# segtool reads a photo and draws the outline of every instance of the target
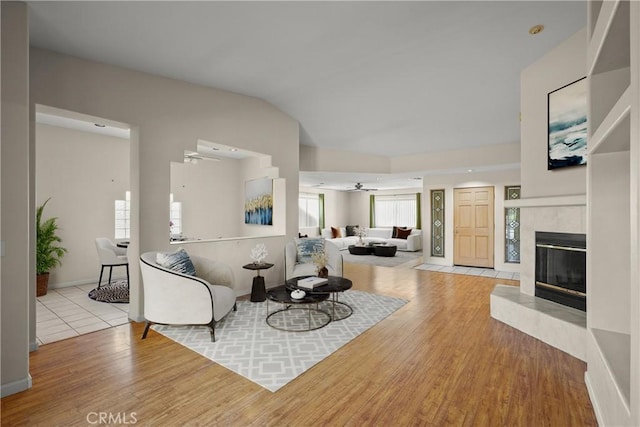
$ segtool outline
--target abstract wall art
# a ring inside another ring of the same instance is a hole
[[[245,204],[244,208],[245,224],[269,225],[273,225],[273,179],[269,178],[261,178],[252,180],[245,181]]]
[[[548,94],[548,170],[570,166],[585,165],[587,160],[587,83],[586,78],[582,78]]]

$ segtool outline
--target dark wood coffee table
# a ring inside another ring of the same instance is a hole
[[[290,290],[300,289],[305,291],[307,296],[317,294],[323,294],[327,293],[331,295],[331,319],[334,321],[344,320],[353,314],[353,308],[348,304],[338,300],[338,295],[352,288],[352,281],[346,278],[337,276],[330,276],[327,278],[328,282],[313,289],[308,289],[298,286],[298,280],[312,276],[303,276],[290,279],[285,282],[285,287]],[[336,308],[338,308],[338,314],[336,314]]]
[[[291,290],[284,286],[280,286],[266,291],[267,311],[266,323],[270,326],[276,329],[289,332],[304,332],[322,328],[331,322],[331,315],[327,312],[319,308],[319,303],[325,301],[329,298],[330,294],[325,292],[307,293],[304,298],[298,299],[291,298]],[[275,302],[284,305],[284,308],[269,312],[269,301]],[[304,312],[301,314],[297,312],[299,310],[306,310],[306,317]]]
[[[369,245],[349,245],[348,248],[349,253],[353,255],[369,255],[373,253],[373,247]]]
[[[395,256],[397,251],[397,246],[396,245],[384,244],[375,244],[373,247],[373,254],[377,256],[390,257],[391,257]]]

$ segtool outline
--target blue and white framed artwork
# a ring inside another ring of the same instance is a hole
[[[252,180],[245,181],[245,206],[244,210],[245,224],[269,225],[273,225],[273,180],[270,178],[261,178]]]
[[[587,160],[587,83],[586,78],[582,78],[548,94],[548,170],[570,166],[585,165]]]

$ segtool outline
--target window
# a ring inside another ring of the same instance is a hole
[[[130,193],[128,190],[125,194],[125,200],[115,200],[115,239],[130,239]]]
[[[317,194],[300,193],[299,198],[299,228],[308,227],[319,227],[320,206],[319,195]]]
[[[505,208],[505,262],[510,263],[520,263],[520,209],[511,207],[512,208]],[[505,189],[505,200],[513,200],[520,199],[520,186],[507,186]]]
[[[398,226],[415,228],[417,225],[417,198],[415,194],[401,195],[378,195],[375,197],[374,208],[375,227],[387,227]]]
[[[182,202],[173,202],[173,194],[170,194],[170,211],[169,228],[171,236],[182,236]]]

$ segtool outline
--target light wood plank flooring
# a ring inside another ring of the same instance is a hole
[[[597,425],[584,382],[585,363],[489,317],[489,295],[496,283],[518,284],[500,279],[459,275],[405,268],[389,268],[347,264],[344,275],[353,280],[355,289],[410,299],[408,304],[274,394],[152,331],[145,341],[139,339],[144,325],[132,323],[45,345],[31,355],[30,361],[33,389],[3,398],[1,404],[2,426],[59,426],[94,425],[99,412],[110,414],[115,421],[157,426],[256,426],[367,425],[390,426],[416,425],[433,426],[585,426]]]

